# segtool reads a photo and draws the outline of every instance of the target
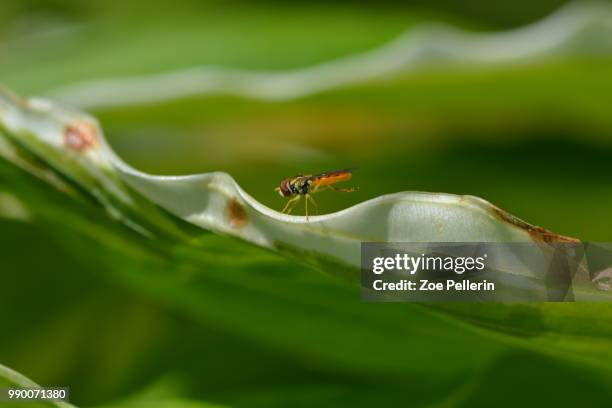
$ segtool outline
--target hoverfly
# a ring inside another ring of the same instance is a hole
[[[304,195],[305,199],[305,210],[306,218],[308,218],[308,203],[311,203],[317,212],[317,205],[311,195],[315,193],[329,189],[339,192],[353,192],[357,190],[357,187],[345,188],[339,188],[332,185],[341,182],[351,180],[353,169],[345,169],[313,175],[311,174],[303,175],[299,175],[282,180],[279,186],[274,189],[283,197],[291,197],[282,210],[282,213],[290,214],[294,207]]]

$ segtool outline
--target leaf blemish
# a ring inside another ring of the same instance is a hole
[[[563,242],[570,243],[576,243],[580,241],[574,238],[563,236],[541,227],[532,225],[512,215],[496,206],[491,205],[493,212],[503,221],[516,226],[528,232],[532,238],[536,241],[547,243]]]
[[[95,127],[87,123],[76,123],[67,126],[64,131],[64,144],[69,148],[76,151],[82,152],[92,147],[97,144],[97,133]]]
[[[248,222],[248,218],[247,213],[244,207],[236,198],[233,198],[227,202],[227,212],[229,216],[230,224],[234,227],[239,228],[244,226]]]

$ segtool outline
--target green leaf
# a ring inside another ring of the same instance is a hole
[[[22,146],[87,191],[105,207],[109,213],[134,230],[149,236],[160,230],[176,233],[170,221],[158,216],[154,207],[132,192],[131,187],[148,200],[184,220],[207,230],[235,236],[265,248],[291,253],[305,260],[327,265],[356,280],[362,242],[535,242],[531,256],[544,262],[550,257],[550,243],[577,241],[531,225],[476,197],[412,192],[385,195],[333,214],[307,217],[298,217],[281,214],[264,206],[249,195],[226,173],[219,172],[188,176],[153,176],[134,169],[124,162],[111,150],[95,120],[85,115],[69,111],[42,100],[23,101],[5,92],[0,106],[2,110],[1,122],[6,130],[6,136],[14,143]],[[530,288],[544,287],[544,276],[538,262],[518,266],[511,253],[496,260],[496,269],[527,278]],[[592,299],[597,289],[583,268],[578,271],[576,290],[576,297]]]
[[[9,387],[20,388],[40,388],[42,387],[20,373],[5,366],[0,363],[0,385]],[[61,401],[50,401],[52,402],[28,403],[22,403],[18,402],[15,406],[24,407],[53,406],[60,408],[74,408],[74,405]]]

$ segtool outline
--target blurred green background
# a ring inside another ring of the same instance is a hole
[[[74,403],[85,406],[355,406],[404,405],[412,406],[603,405],[611,399],[611,309],[604,305],[488,305],[432,306],[360,303],[358,289],[327,274],[227,238],[207,234],[178,223],[198,245],[187,248],[175,242],[148,242],[108,220],[94,204],[86,202],[66,208],[63,195],[0,161],[0,189],[21,198],[35,214],[33,223],[0,218],[0,361],[46,385],[70,385]],[[612,54],[562,57],[509,66],[473,68],[438,66],[346,86],[289,101],[267,102],[228,96],[191,97],[160,103],[93,109],[116,153],[138,169],[158,174],[185,174],[220,170],[230,173],[251,196],[278,210],[284,201],[272,190],[282,178],[300,173],[358,166],[354,181],[361,188],[356,194],[322,194],[317,198],[321,212],[330,212],[385,193],[416,190],[478,195],[530,222],[582,240],[608,241],[612,235],[612,114],[612,58]],[[176,0],[172,2],[36,1],[3,0],[0,9],[0,83],[22,95],[44,95],[59,87],[91,79],[145,75],[204,65],[276,71],[304,67],[370,50],[425,21],[439,21],[481,32],[506,30],[539,20],[560,7],[564,1],[517,1],[506,4],[482,1],[258,2]]]

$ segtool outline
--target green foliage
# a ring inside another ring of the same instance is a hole
[[[108,214],[91,191],[20,146],[21,158],[39,171],[28,172],[0,159],[0,192],[16,199],[26,215],[15,218],[0,210],[0,361],[44,385],[69,385],[77,406],[130,407],[172,407],[369,406],[407,404],[414,406],[606,406],[612,396],[612,308],[607,304],[362,304],[357,284],[338,277],[339,265],[319,260],[317,268],[301,263],[295,253],[287,258],[232,238],[206,232],[175,218],[130,190],[140,209],[128,216],[156,234],[147,237]],[[573,59],[528,66],[471,72],[454,69],[387,78],[286,103],[264,103],[229,97],[190,98],[173,102],[95,112],[121,156],[140,169],[162,174],[226,170],[260,201],[280,209],[281,201],[271,190],[282,177],[305,171],[360,166],[355,179],[362,189],[354,196],[322,196],[320,205],[325,212],[392,191],[421,190],[478,194],[522,217],[565,234],[587,239],[608,240],[612,229],[610,175],[609,58]],[[137,75],[207,63],[254,68],[284,68],[302,66],[368,49],[392,38],[423,15],[404,8],[383,7],[379,12],[350,5],[302,7],[300,14],[277,4],[179,13],[166,9],[145,19],[128,18],[101,6],[74,6],[67,3],[55,17],[78,25],[47,37],[42,25],[31,35],[3,29],[0,44],[2,81],[21,93],[42,93],[75,80],[126,74]],[[500,15],[474,20],[474,25],[490,26]],[[24,6],[8,1],[5,15]]]
[[[430,405],[456,396],[455,405],[487,397],[480,390],[484,378],[495,375],[501,362],[511,371],[516,358],[523,370],[527,360],[530,371],[538,369],[543,377],[551,370],[578,371],[592,380],[582,391],[607,390],[606,374],[610,368],[610,325],[604,316],[612,310],[606,305],[498,305],[451,305],[361,304],[357,284],[328,275],[337,273],[337,264],[318,264],[325,274],[302,265],[295,256],[288,259],[230,238],[211,234],[175,223],[186,232],[183,237],[148,238],[110,218],[84,188],[79,190],[84,199],[76,199],[4,162],[0,167],[5,190],[20,198],[35,222],[2,221],[4,262],[18,267],[28,275],[5,275],[2,321],[7,322],[9,358],[34,352],[26,344],[9,342],[32,334],[32,345],[44,341],[47,376],[57,382],[57,369],[64,373],[62,380],[73,387],[74,401],[86,404],[102,401],[95,395],[118,396],[149,383],[153,389],[129,398],[123,405],[150,398],[181,406],[189,399],[201,398],[219,404],[252,406],[283,405],[303,392],[312,405],[355,397],[355,404],[377,400],[393,402],[401,392],[393,384],[411,382],[409,389],[419,403]],[[224,381],[234,382],[234,372],[243,370],[246,363],[267,388],[275,384],[274,376],[297,372],[295,382],[270,390],[268,395],[246,389],[242,397],[223,393]],[[220,368],[198,354],[215,353],[227,377],[220,385],[214,381]],[[23,305],[27,312],[14,316],[11,308],[25,292],[33,300]],[[37,257],[23,259],[18,248],[26,247]],[[240,357],[242,353],[261,353],[264,359]],[[31,307],[44,304],[48,312],[43,316]],[[269,371],[270,361],[278,361],[281,367]],[[38,359],[29,369],[40,372]],[[363,386],[369,390],[365,399],[360,393]],[[320,378],[329,378],[321,390]],[[70,184],[65,174],[55,175]],[[186,341],[184,330],[195,338]],[[100,355],[111,355],[103,361],[97,362]],[[194,357],[200,370],[190,364]],[[28,366],[27,359],[14,362]]]

